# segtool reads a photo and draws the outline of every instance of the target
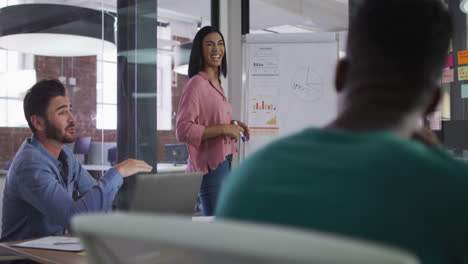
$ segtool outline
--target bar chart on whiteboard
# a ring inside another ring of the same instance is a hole
[[[250,107],[249,120],[249,124],[253,124],[250,127],[252,137],[253,136],[278,136],[279,127],[278,122],[278,107],[276,103],[272,98],[265,97],[257,99],[253,97],[249,102]]]

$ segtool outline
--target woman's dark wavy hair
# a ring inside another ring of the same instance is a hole
[[[199,73],[203,68],[204,64],[202,52],[202,42],[205,36],[209,34],[214,32],[219,33],[224,43],[224,38],[222,34],[216,27],[212,26],[205,26],[197,32],[192,45],[189,63],[189,67],[188,74],[190,78]],[[218,78],[221,72],[225,78],[227,74],[227,60],[224,54],[218,73]],[[226,51],[225,44],[224,46]]]

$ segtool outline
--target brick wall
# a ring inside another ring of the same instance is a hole
[[[96,109],[96,56],[76,57],[66,57],[62,58],[58,57],[53,57],[35,56],[35,67],[37,75],[37,80],[48,79],[52,78],[57,79],[61,76],[67,77],[67,83],[70,76],[76,78],[76,85],[65,84],[67,90],[67,94],[72,104],[76,120],[76,125],[78,136],[93,136],[93,142],[116,142],[116,130],[98,130],[95,125]],[[5,128],[0,128],[0,169],[14,156],[24,139],[31,136],[30,128]],[[174,130],[175,126],[175,119],[173,119],[173,130],[169,131],[157,131],[158,140],[157,155],[159,162],[167,162],[164,145],[169,144],[177,143]],[[188,76],[176,74],[173,74],[174,79],[172,87],[172,95],[173,111],[177,112],[180,95],[185,84],[188,80]],[[188,39],[183,39],[177,38],[181,42],[188,41]]]
[[[67,89],[67,95],[72,105],[76,121],[76,129],[78,136],[92,136],[94,142],[104,141],[105,142],[112,142],[116,141],[116,130],[101,130],[97,129],[95,120],[96,116],[96,84],[97,80],[96,75],[96,56],[70,57],[65,57],[61,59],[60,57],[53,57],[35,56],[35,66],[38,80],[55,78],[56,79],[64,75],[67,79],[65,85]],[[68,81],[70,77],[76,78],[76,85],[69,85]]]
[[[30,137],[32,133],[29,128],[12,128],[0,127],[0,169],[4,167],[14,156],[16,152],[21,145],[25,138]]]
[[[94,142],[98,142],[102,141],[109,142],[116,142],[116,130],[98,130],[95,125],[96,109],[96,56],[74,57],[75,58],[67,57],[55,57],[35,56],[35,67],[37,80],[48,79],[57,79],[61,76],[67,77],[67,81],[65,85],[67,89],[67,94],[72,104],[73,110],[76,120],[76,130],[79,136],[92,136]],[[0,142],[1,146],[0,159],[0,167],[2,168],[9,160],[13,158],[16,152],[25,138],[30,137],[31,133],[29,128],[6,128],[0,128]],[[76,85],[68,85],[68,77],[76,77]]]

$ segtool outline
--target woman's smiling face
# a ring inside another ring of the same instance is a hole
[[[208,67],[212,67],[217,69],[221,64],[224,56],[225,49],[224,42],[220,34],[216,32],[212,32],[205,36],[202,41],[202,52],[204,64],[204,68]]]

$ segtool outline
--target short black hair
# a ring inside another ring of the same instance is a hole
[[[59,80],[54,79],[42,80],[38,82],[28,90],[24,98],[23,103],[24,114],[29,126],[33,133],[37,132],[31,122],[31,115],[37,115],[46,118],[46,112],[50,102],[52,99],[58,96],[66,96],[66,90],[63,84]]]
[[[205,36],[209,34],[214,32],[219,33],[224,43],[224,37],[220,31],[214,26],[206,26],[198,31],[193,41],[189,62],[189,67],[188,74],[190,78],[194,76],[200,72],[203,68],[204,64],[202,52],[202,42]],[[225,51],[218,73],[218,78],[221,72],[225,78],[227,74],[227,64],[226,53]],[[225,43],[224,45],[226,50]]]
[[[452,33],[452,21],[446,6],[439,0],[363,0],[355,15],[350,22],[347,47],[348,73],[347,78],[348,83],[357,88],[355,94],[371,94],[376,95],[376,90],[383,88],[385,93],[390,90],[407,102],[402,103],[409,108],[414,106],[435,88],[440,80],[443,64],[447,55],[449,43]]]

